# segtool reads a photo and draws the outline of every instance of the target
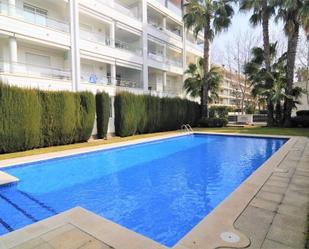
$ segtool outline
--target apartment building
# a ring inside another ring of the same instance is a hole
[[[0,77],[3,82],[24,87],[33,87],[48,90],[68,90],[77,91],[86,90],[94,92],[105,91],[109,93],[112,100],[117,91],[125,90],[137,93],[147,93],[162,96],[182,96],[183,73],[189,63],[195,62],[198,57],[203,55],[202,37],[195,38],[191,32],[185,31],[182,19],[182,2],[178,0],[0,0]],[[109,131],[113,133],[113,116],[111,122]]]
[[[244,75],[238,73],[232,70],[229,70],[221,66],[221,71],[223,78],[223,80],[220,87],[219,98],[214,105],[220,105],[229,106],[233,107],[237,109],[241,109],[242,101],[243,97],[244,105],[246,106],[253,102],[251,92],[252,88],[249,82],[246,82]]]

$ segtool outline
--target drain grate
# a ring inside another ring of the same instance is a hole
[[[240,241],[240,237],[236,234],[231,232],[222,232],[220,236],[223,241],[230,243],[236,243]]]

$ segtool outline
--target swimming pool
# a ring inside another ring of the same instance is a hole
[[[189,135],[134,145],[34,163],[16,167],[5,168],[4,171],[20,179],[19,184],[0,187],[0,234],[4,234],[74,207],[80,206],[167,246],[173,246],[232,192],[249,176],[285,143],[286,139],[244,137],[212,135]]]

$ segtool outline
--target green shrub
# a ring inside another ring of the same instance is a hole
[[[44,143],[44,146],[48,146],[68,144],[75,142],[75,136],[77,129],[76,125],[78,116],[76,115],[78,111],[74,93],[66,92],[47,92],[41,91],[40,93],[41,99],[42,111],[42,131]]]
[[[202,118],[199,122],[199,126],[202,127],[225,127],[227,125],[228,121],[226,118]]]
[[[296,114],[298,116],[309,116],[309,110],[299,110],[301,111],[297,111]]]
[[[96,94],[96,102],[97,130],[97,134],[98,138],[105,138],[107,134],[109,118],[110,114],[110,99],[108,94],[104,92],[101,92]]]
[[[248,106],[247,106],[245,111],[247,115],[248,114],[255,114],[256,113],[256,109],[254,105],[250,105]]]
[[[209,117],[212,118],[226,118],[227,120],[228,116],[228,113],[234,110],[232,109],[234,108],[227,106],[211,106],[209,109]]]
[[[51,92],[19,88],[6,85],[0,83],[0,153],[4,153],[27,150],[40,147],[73,143],[74,142],[86,141],[90,136],[93,128],[95,107],[94,102],[94,96],[90,93],[83,92],[81,93],[75,93],[62,91],[56,92]]]
[[[77,108],[76,113],[77,119],[77,123],[76,125],[77,129],[75,138],[75,142],[83,142],[87,141],[90,137],[92,133],[95,117],[95,99],[93,94],[89,92],[78,92],[80,93],[75,93],[75,97],[77,102],[76,104]]]
[[[180,128],[182,124],[190,124],[191,126],[195,126],[200,116],[199,104],[187,100],[183,100],[179,98],[162,98],[146,95],[136,95],[125,92],[121,92],[116,95],[115,100],[115,123],[116,135],[121,136],[128,136],[139,133],[139,134],[144,133],[163,131],[175,130]]]
[[[42,145],[42,136],[40,127],[41,121],[41,108],[39,100],[38,91],[28,89],[28,90],[10,86],[0,83],[0,153],[19,151],[38,147]]]
[[[292,117],[292,126],[294,127],[298,127],[309,128],[309,116],[303,115],[301,116]]]

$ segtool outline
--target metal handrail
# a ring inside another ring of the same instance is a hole
[[[181,127],[181,131],[186,132],[191,134],[195,132],[193,131],[192,127],[188,124],[183,124]]]

